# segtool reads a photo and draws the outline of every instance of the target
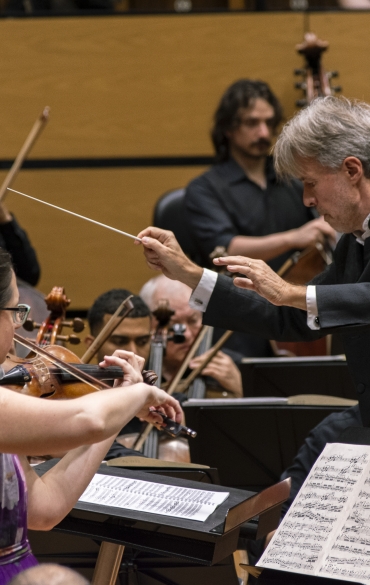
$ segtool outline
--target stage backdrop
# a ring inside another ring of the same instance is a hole
[[[183,185],[206,168],[201,160],[190,165],[186,157],[210,156],[212,151],[209,135],[212,115],[221,94],[228,84],[241,77],[259,78],[268,81],[282,101],[287,118],[292,115],[300,92],[294,88],[293,69],[301,66],[302,59],[295,51],[295,44],[303,40],[304,21],[302,13],[273,13],[261,14],[236,13],[230,14],[187,15],[4,19],[0,21],[0,162],[14,159],[36,117],[46,105],[51,107],[50,121],[29,158],[37,161],[41,168],[22,170],[13,186],[17,189],[135,234],[150,223],[155,202],[166,191]],[[145,265],[140,249],[130,240],[11,194],[7,198],[7,204],[28,232],[37,250],[42,267],[41,290],[48,292],[53,285],[65,285],[74,308],[87,308],[97,295],[109,288],[123,286],[137,292],[146,279],[154,275]],[[325,68],[339,70],[344,95],[370,100],[367,62],[370,49],[370,13],[318,13],[310,16],[310,29],[331,43],[324,57]],[[123,165],[141,157],[148,157],[147,165],[116,167],[118,157]],[[170,166],[165,157],[185,157],[177,166]],[[88,168],[94,158],[99,160],[100,168]],[[160,166],[151,166],[155,157]],[[5,177],[5,171],[0,171],[0,181]]]

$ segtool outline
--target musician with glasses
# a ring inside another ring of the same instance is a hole
[[[6,585],[17,573],[38,563],[31,552],[27,537],[27,527],[37,530],[49,530],[70,511],[87,486],[120,429],[135,415],[154,423],[162,423],[160,415],[151,412],[151,407],[162,408],[169,417],[181,423],[182,411],[177,401],[160,389],[143,383],[141,371],[145,361],[131,352],[121,350],[103,360],[100,365],[104,367],[115,365],[122,368],[122,379],[116,382],[116,387],[105,391],[93,393],[73,400],[53,401],[43,400],[21,394],[0,386],[0,585]],[[18,305],[19,294],[9,254],[0,248],[0,364],[3,364],[12,345],[14,332],[27,318],[29,307]],[[28,463],[26,455],[42,455],[46,450],[50,452],[68,451],[66,455],[42,477],[38,476]]]

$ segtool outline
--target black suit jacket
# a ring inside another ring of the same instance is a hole
[[[276,307],[255,293],[236,288],[228,277],[219,276],[203,320],[206,324],[250,333],[271,339],[290,341],[300,341],[316,339],[336,330],[341,335],[350,371],[355,383],[360,403],[361,417],[365,426],[370,426],[370,237],[365,242],[365,247],[358,243],[353,235],[343,235],[335,251],[333,263],[321,274],[311,281],[316,287],[319,320],[321,329],[316,331],[310,329],[307,325],[307,315],[305,311],[287,307]]]

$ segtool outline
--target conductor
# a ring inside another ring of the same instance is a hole
[[[330,96],[316,99],[305,109],[296,114],[284,127],[274,148],[275,168],[279,176],[286,178],[293,177],[301,179],[304,185],[303,202],[308,207],[315,207],[333,229],[344,233],[335,250],[333,263],[306,286],[293,285],[280,278],[264,261],[242,256],[232,256],[215,260],[215,264],[227,266],[229,271],[240,275],[233,280],[196,266],[184,255],[172,233],[151,227],[139,233],[148,265],[155,270],[160,270],[170,278],[182,281],[193,289],[190,304],[204,312],[203,322],[214,326],[243,331],[264,337],[287,341],[314,340],[335,329],[341,334],[349,367],[358,395],[363,426],[370,426],[370,361],[368,357],[370,348],[370,215],[370,106],[365,103]]]

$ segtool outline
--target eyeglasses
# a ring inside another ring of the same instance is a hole
[[[7,308],[0,308],[0,310],[11,311],[12,311],[12,316],[13,320],[16,325],[23,325],[27,319],[28,316],[31,308],[29,305],[25,304],[18,304],[18,306],[13,308],[5,307]]]

